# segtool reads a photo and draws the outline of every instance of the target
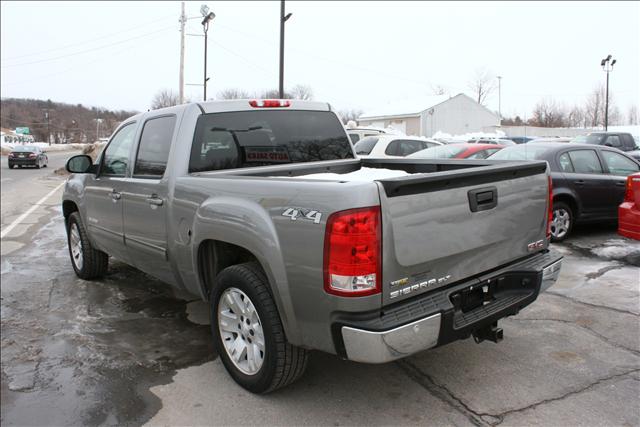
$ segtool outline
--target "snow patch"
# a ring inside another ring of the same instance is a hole
[[[640,255],[640,244],[631,242],[623,239],[610,239],[605,242],[603,247],[598,247],[591,250],[596,256],[608,259],[620,259],[625,258],[631,255]]]
[[[348,182],[371,182],[377,180],[401,177],[411,175],[405,171],[376,168],[368,168],[364,167],[356,171],[344,174],[330,173],[323,173],[313,174],[291,177],[286,177],[289,178],[298,179],[321,180],[350,181]]]

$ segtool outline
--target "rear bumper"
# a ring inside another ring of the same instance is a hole
[[[417,352],[469,337],[474,331],[507,316],[515,314],[535,300],[540,293],[554,284],[560,272],[563,257],[553,251],[538,254],[506,267],[471,280],[407,300],[378,312],[358,315],[343,314],[333,328],[338,353],[350,360],[367,363],[383,363],[406,357]],[[486,287],[492,297],[491,301],[470,310],[464,310],[459,306],[460,296],[474,290]]]
[[[635,205],[629,202],[625,202],[620,205],[618,209],[618,234],[633,239],[640,240],[640,210],[634,209]]]
[[[37,159],[16,158],[11,158],[13,159],[8,159],[8,164],[11,165],[36,165],[37,163]]]

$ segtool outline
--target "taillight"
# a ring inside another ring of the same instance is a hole
[[[381,292],[381,221],[380,206],[341,211],[333,214],[328,218],[326,229],[324,248],[324,288],[327,293],[342,296],[362,296],[375,294]]]
[[[28,157],[31,158],[35,158],[38,156],[34,153],[30,153]]]
[[[288,107],[292,104],[289,100],[273,99],[265,99],[263,100],[250,100],[249,103],[251,107],[258,108],[263,108],[284,107]]]
[[[624,198],[624,202],[633,202],[633,193],[632,188],[633,176],[631,175],[627,177]]]
[[[8,155],[8,157],[14,157],[14,153],[12,152],[11,151]]]
[[[553,197],[552,180],[551,176],[548,176],[548,199],[547,222],[546,237],[549,238],[551,237],[551,225],[553,218]]]

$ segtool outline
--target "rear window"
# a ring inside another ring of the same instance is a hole
[[[354,158],[350,141],[340,122],[333,113],[321,111],[271,110],[248,111],[206,114],[199,117],[196,128],[190,156],[189,172],[196,172],[248,167]]]
[[[362,155],[366,155],[370,154],[377,142],[378,142],[379,138],[374,136],[369,136],[362,139],[353,146],[357,154]]]
[[[600,145],[606,136],[605,134],[588,134],[585,139],[578,142],[589,144]]]
[[[408,156],[408,158],[423,158],[428,159],[449,158],[453,158],[462,152],[466,150],[466,147],[446,145],[437,146],[422,150],[414,153]]]
[[[517,161],[526,160],[533,160],[540,159],[549,148],[547,147],[525,144],[521,145],[510,146],[503,149],[488,157],[493,160],[513,160]]]
[[[22,146],[18,145],[20,146],[15,146],[12,150],[12,151],[17,152],[37,152],[39,148],[35,147],[26,146]]]

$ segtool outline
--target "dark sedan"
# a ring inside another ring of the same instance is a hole
[[[36,146],[21,145],[22,146],[15,146],[8,156],[8,166],[11,170],[15,166],[21,167],[24,166],[35,166],[36,168],[45,167],[48,165],[48,158],[45,152],[40,147]]]
[[[489,160],[546,160],[550,166],[553,183],[553,218],[551,226],[552,241],[558,242],[568,237],[575,222],[615,221],[618,217],[618,206],[623,202],[627,175],[640,171],[640,162],[616,149],[600,145],[540,143],[531,145],[529,144],[507,147],[491,156]]]

